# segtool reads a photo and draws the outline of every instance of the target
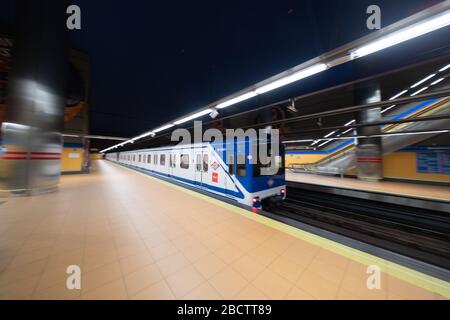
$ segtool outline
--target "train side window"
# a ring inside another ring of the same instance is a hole
[[[208,164],[208,154],[204,154],[203,157],[203,172],[208,172],[209,165]]]
[[[150,164],[151,162],[151,156],[149,153],[147,156],[147,163]]]
[[[238,155],[238,162],[236,166],[237,176],[244,177],[246,176],[246,162],[245,155]]]
[[[187,154],[181,154],[180,159],[180,168],[187,169],[189,168],[189,155]]]
[[[234,157],[233,155],[229,155],[228,158],[228,172],[232,175],[234,175]]]
[[[176,166],[176,155],[174,154],[170,154],[170,166],[171,168],[175,168]]]
[[[161,154],[160,157],[160,164],[161,166],[165,166],[165,154]]]
[[[196,171],[199,172],[202,170],[202,163],[201,154],[197,154],[196,157]]]
[[[138,162],[141,162],[141,154],[139,154],[138,157]]]
[[[154,165],[158,165],[158,156],[156,153],[154,156]]]

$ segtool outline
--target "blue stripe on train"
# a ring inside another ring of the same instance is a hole
[[[239,189],[236,185],[238,192],[233,191],[222,188],[216,187],[206,184],[202,184],[196,181],[178,177],[176,176],[163,174],[159,172],[151,170],[141,168],[136,166],[120,163],[120,164],[133,169],[144,173],[149,174],[155,175],[171,179],[184,183],[197,188],[201,190],[210,191],[208,192],[214,191],[219,193],[223,196],[232,195],[240,199],[244,199],[245,197],[243,193]]]

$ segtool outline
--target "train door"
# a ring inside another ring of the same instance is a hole
[[[195,181],[198,186],[203,186],[203,152],[201,151],[195,151],[194,155],[195,157]]]
[[[225,187],[227,191],[227,194],[234,196],[235,185],[234,181],[236,172],[236,148],[233,148],[234,152],[229,153],[231,152],[226,151],[226,164],[228,167],[228,173],[231,178],[230,180],[227,179],[225,183]]]
[[[176,165],[176,156],[174,152],[170,152],[169,155],[169,163],[168,174],[169,176],[173,176],[174,174],[174,169]]]

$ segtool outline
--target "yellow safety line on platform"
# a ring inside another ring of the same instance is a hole
[[[390,275],[432,292],[437,293],[445,297],[450,299],[450,283],[386,260],[336,242],[266,217],[214,198],[149,175],[127,167],[119,165],[121,167],[168,186],[212,203],[272,228],[313,244],[337,253],[350,259],[365,265],[376,265],[384,272]]]

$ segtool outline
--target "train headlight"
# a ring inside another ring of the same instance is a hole
[[[256,196],[252,198],[253,206],[255,208],[261,208],[261,204],[260,197],[258,196]]]

